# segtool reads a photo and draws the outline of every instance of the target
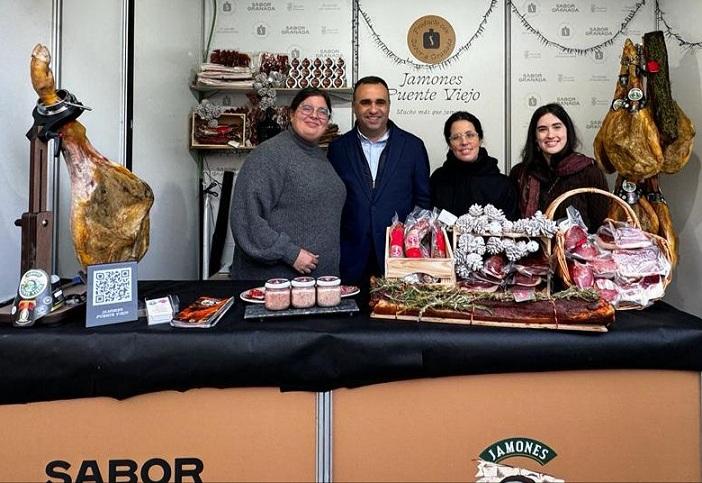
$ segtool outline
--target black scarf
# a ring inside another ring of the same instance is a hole
[[[471,162],[463,161],[457,158],[450,149],[447,153],[446,160],[443,165],[448,170],[452,172],[472,176],[481,176],[501,173],[496,159],[489,156],[487,150],[481,146],[477,159]]]

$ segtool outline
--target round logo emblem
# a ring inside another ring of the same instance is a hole
[[[628,93],[628,98],[633,101],[637,101],[642,99],[644,97],[643,92],[641,89],[637,88],[632,88]]]
[[[626,107],[626,102],[622,99],[614,99],[611,106],[612,110],[616,111],[624,107]]]
[[[49,283],[48,277],[46,273],[40,270],[33,269],[26,272],[20,280],[19,289],[19,296],[25,299],[33,299],[39,296],[47,287]]]
[[[631,182],[627,180],[624,180],[621,187],[623,191],[627,192],[628,193],[632,193],[636,192],[637,186],[636,184]]]
[[[437,64],[448,58],[454,51],[456,44],[456,37],[454,29],[448,21],[441,17],[433,15],[428,15],[419,18],[412,24],[408,31],[407,38],[407,43],[412,55],[419,60],[428,64]]]

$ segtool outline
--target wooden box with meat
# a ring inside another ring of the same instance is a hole
[[[555,200],[547,209],[547,215],[552,216],[556,209],[570,197],[582,193],[610,197],[626,215],[626,221],[606,220],[596,233],[590,234],[578,223],[563,223],[556,236],[552,248],[559,276],[565,285],[595,290],[618,310],[645,308],[664,296],[665,289],[672,279],[672,252],[665,238],[644,231],[635,212],[627,203],[611,193],[593,188],[582,188],[567,192]]]
[[[439,223],[435,213],[421,209],[415,209],[407,218],[404,224],[395,219],[386,232],[385,263],[385,277],[392,279],[404,279],[422,283],[435,283],[449,285],[455,284],[455,277],[453,253],[446,231]]]
[[[550,240],[555,230],[555,224],[540,213],[531,218],[514,221],[507,220],[501,210],[491,205],[473,205],[467,213],[459,218],[453,230],[453,241],[456,272],[459,286],[466,290],[478,292],[497,292],[509,294],[516,301],[534,300],[537,294],[548,296],[551,292],[552,265],[547,255],[549,250]]]
[[[191,123],[191,148],[196,149],[221,149],[227,147],[228,143],[232,142],[244,147],[246,127],[246,115],[242,113],[222,113],[217,118],[209,120],[201,118],[199,114],[193,112]]]

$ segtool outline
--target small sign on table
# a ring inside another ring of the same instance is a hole
[[[107,325],[137,320],[138,316],[137,305],[137,261],[92,265],[87,267],[87,294],[86,327],[91,327]]]

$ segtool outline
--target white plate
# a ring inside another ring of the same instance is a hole
[[[341,292],[342,292],[341,296],[342,298],[349,297],[357,295],[360,291],[359,287],[350,285],[342,285],[341,288]]]
[[[257,287],[242,292],[239,297],[245,302],[261,304],[265,302],[264,296],[265,298],[265,287]],[[255,291],[260,292],[261,296],[251,297],[251,293]]]

